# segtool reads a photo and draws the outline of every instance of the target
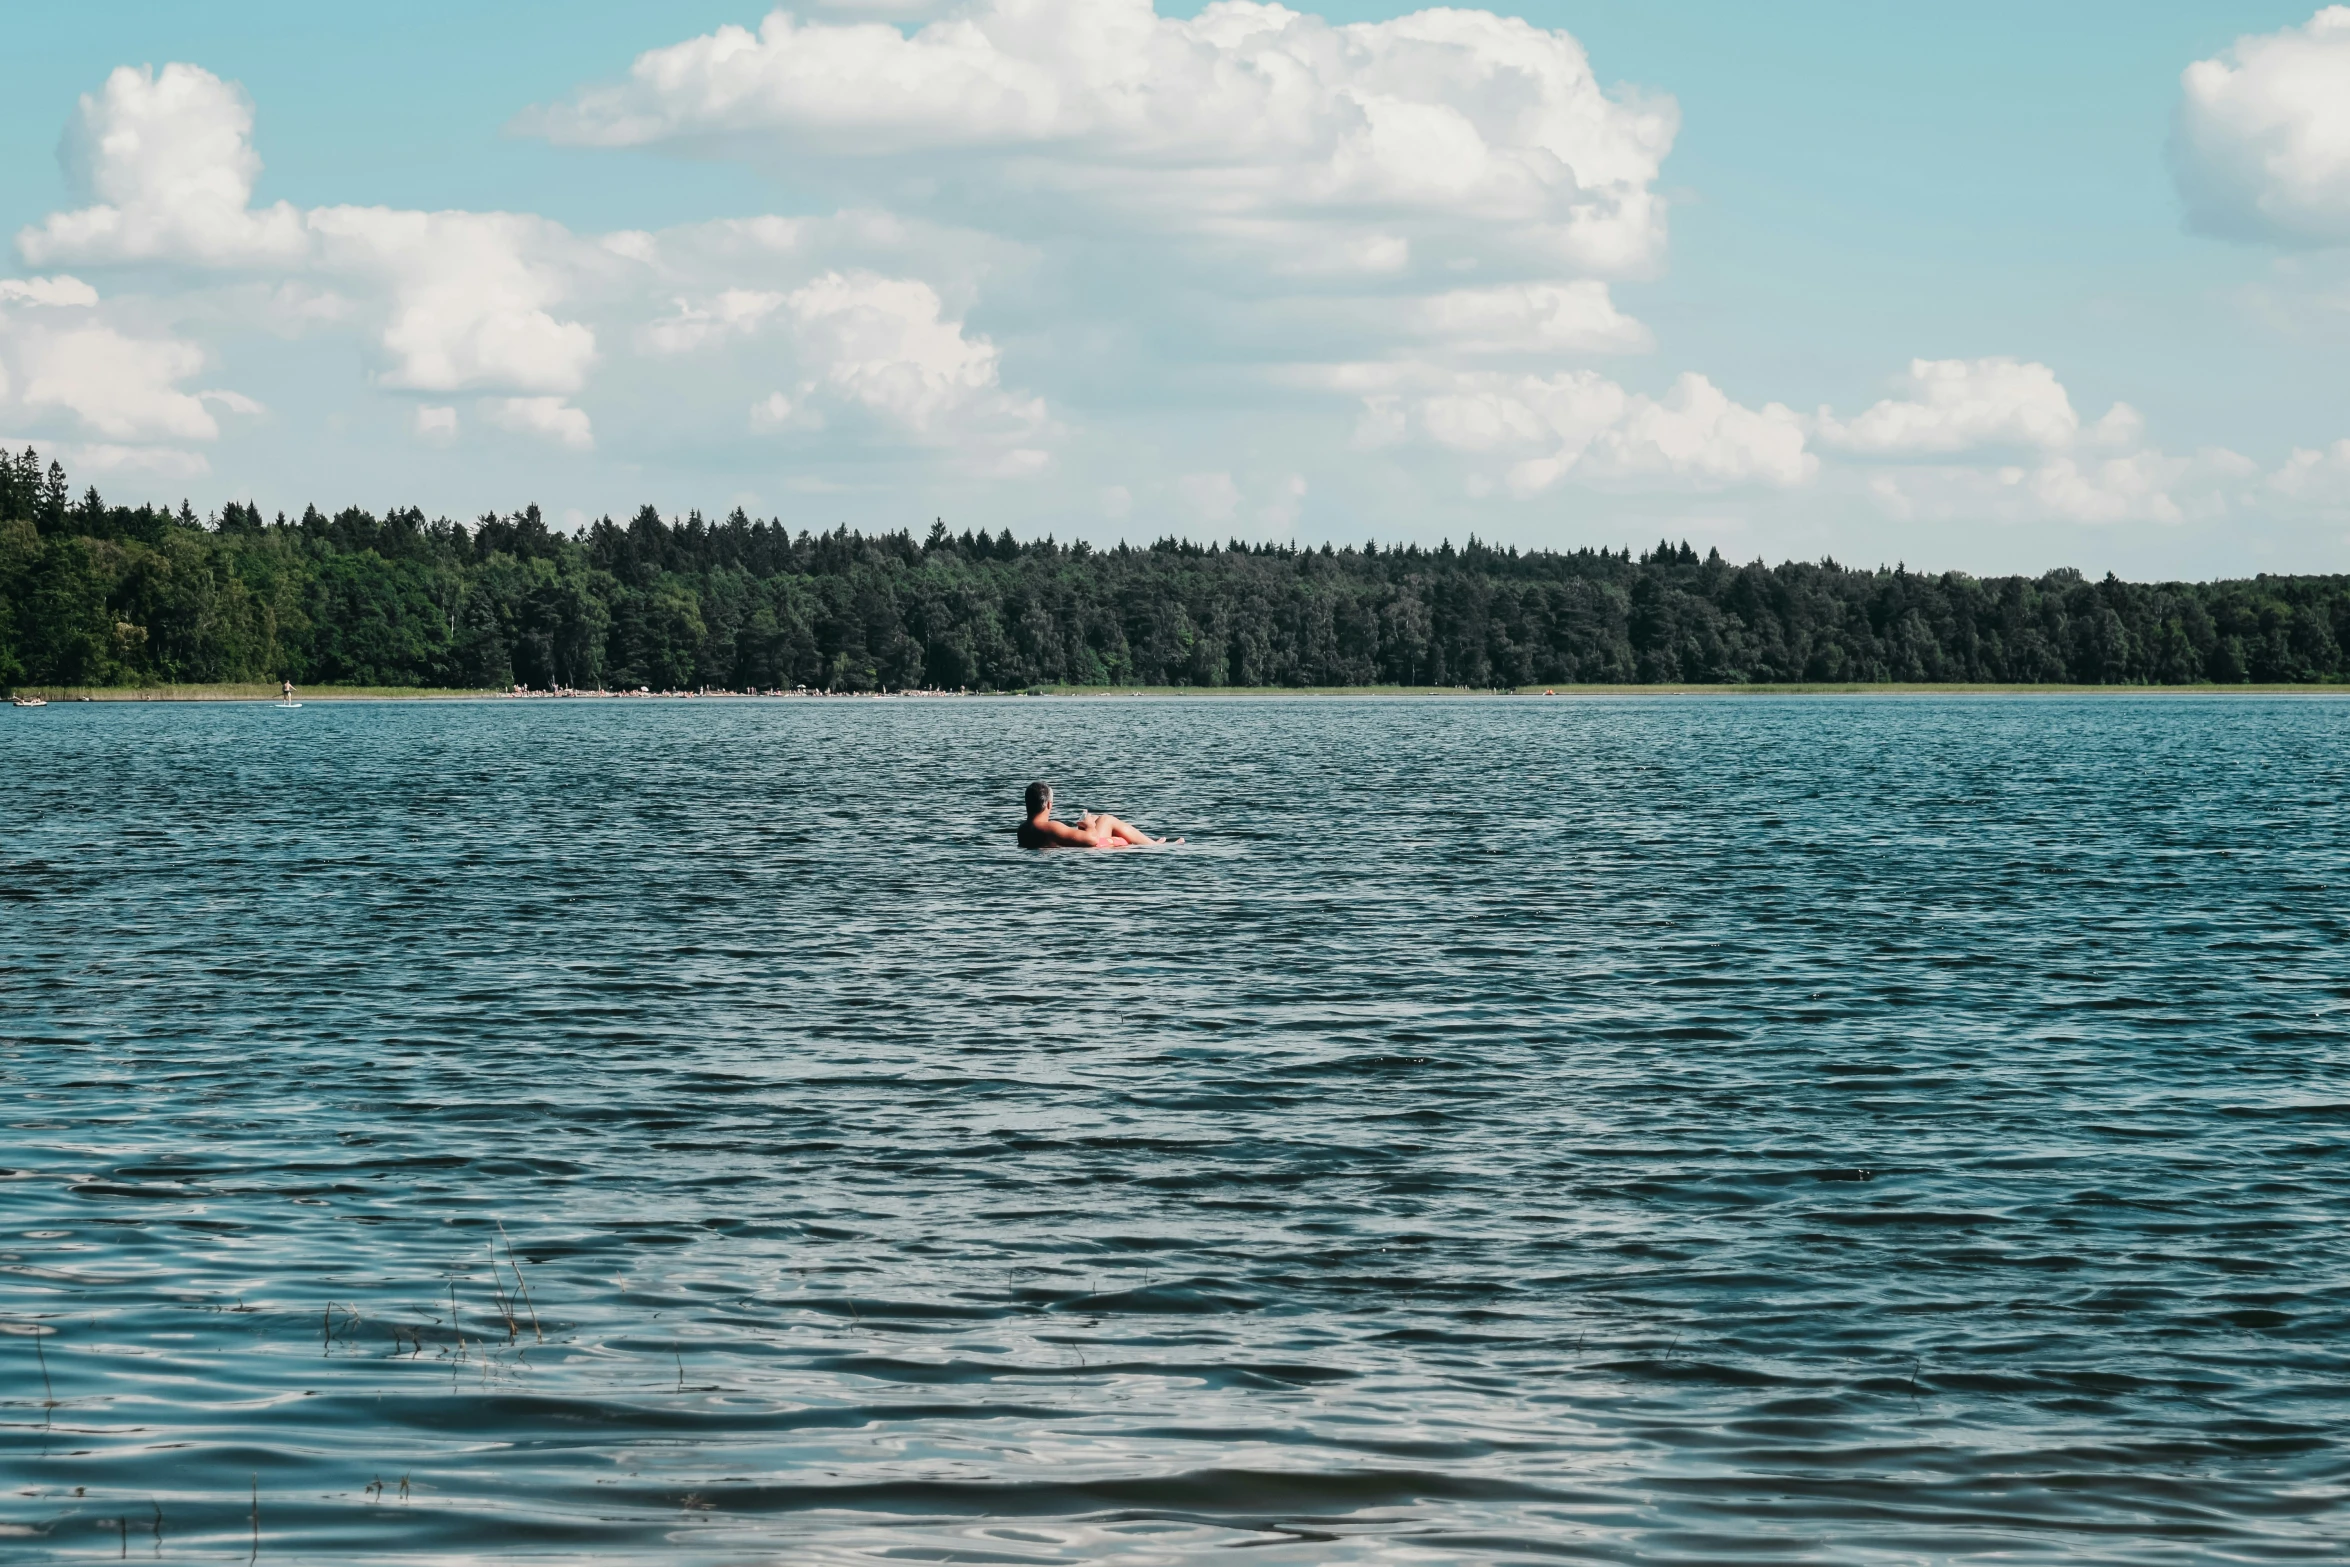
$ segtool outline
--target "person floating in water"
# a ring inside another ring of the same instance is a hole
[[[1051,785],[1037,781],[1027,786],[1025,801],[1028,819],[1018,828],[1020,846],[1039,849],[1058,846],[1098,849],[1120,849],[1131,846],[1160,844],[1170,840],[1153,838],[1113,815],[1086,812],[1074,826],[1052,819],[1054,795]]]

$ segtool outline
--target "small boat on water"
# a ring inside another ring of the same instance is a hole
[[[33,708],[48,706],[46,699],[35,697],[17,697],[12,699],[12,705],[18,707]]]

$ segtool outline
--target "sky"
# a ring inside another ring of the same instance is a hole
[[[2143,578],[2350,570],[2350,7],[2153,0],[1944,8],[1603,1],[1430,11],[1103,0],[834,0],[775,11],[703,0],[333,7],[120,2],[17,15],[0,80],[0,440],[40,447],[111,498],[481,514],[535,503],[566,528],[644,505],[919,532],[933,519],[1027,536],[1643,546],[1668,536],[1741,559],[1820,558],[1988,573],[2070,566]]]

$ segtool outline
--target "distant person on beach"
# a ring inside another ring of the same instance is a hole
[[[1169,841],[1148,836],[1114,815],[1086,812],[1074,826],[1052,819],[1054,796],[1051,785],[1037,781],[1027,786],[1025,800],[1027,819],[1018,830],[1020,845],[1025,848],[1073,847],[1095,849],[1121,849],[1129,846],[1154,845]]]

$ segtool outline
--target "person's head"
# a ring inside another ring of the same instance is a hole
[[[1050,809],[1053,798],[1053,790],[1049,784],[1042,782],[1032,782],[1027,786],[1025,796],[1026,811],[1031,818]]]

